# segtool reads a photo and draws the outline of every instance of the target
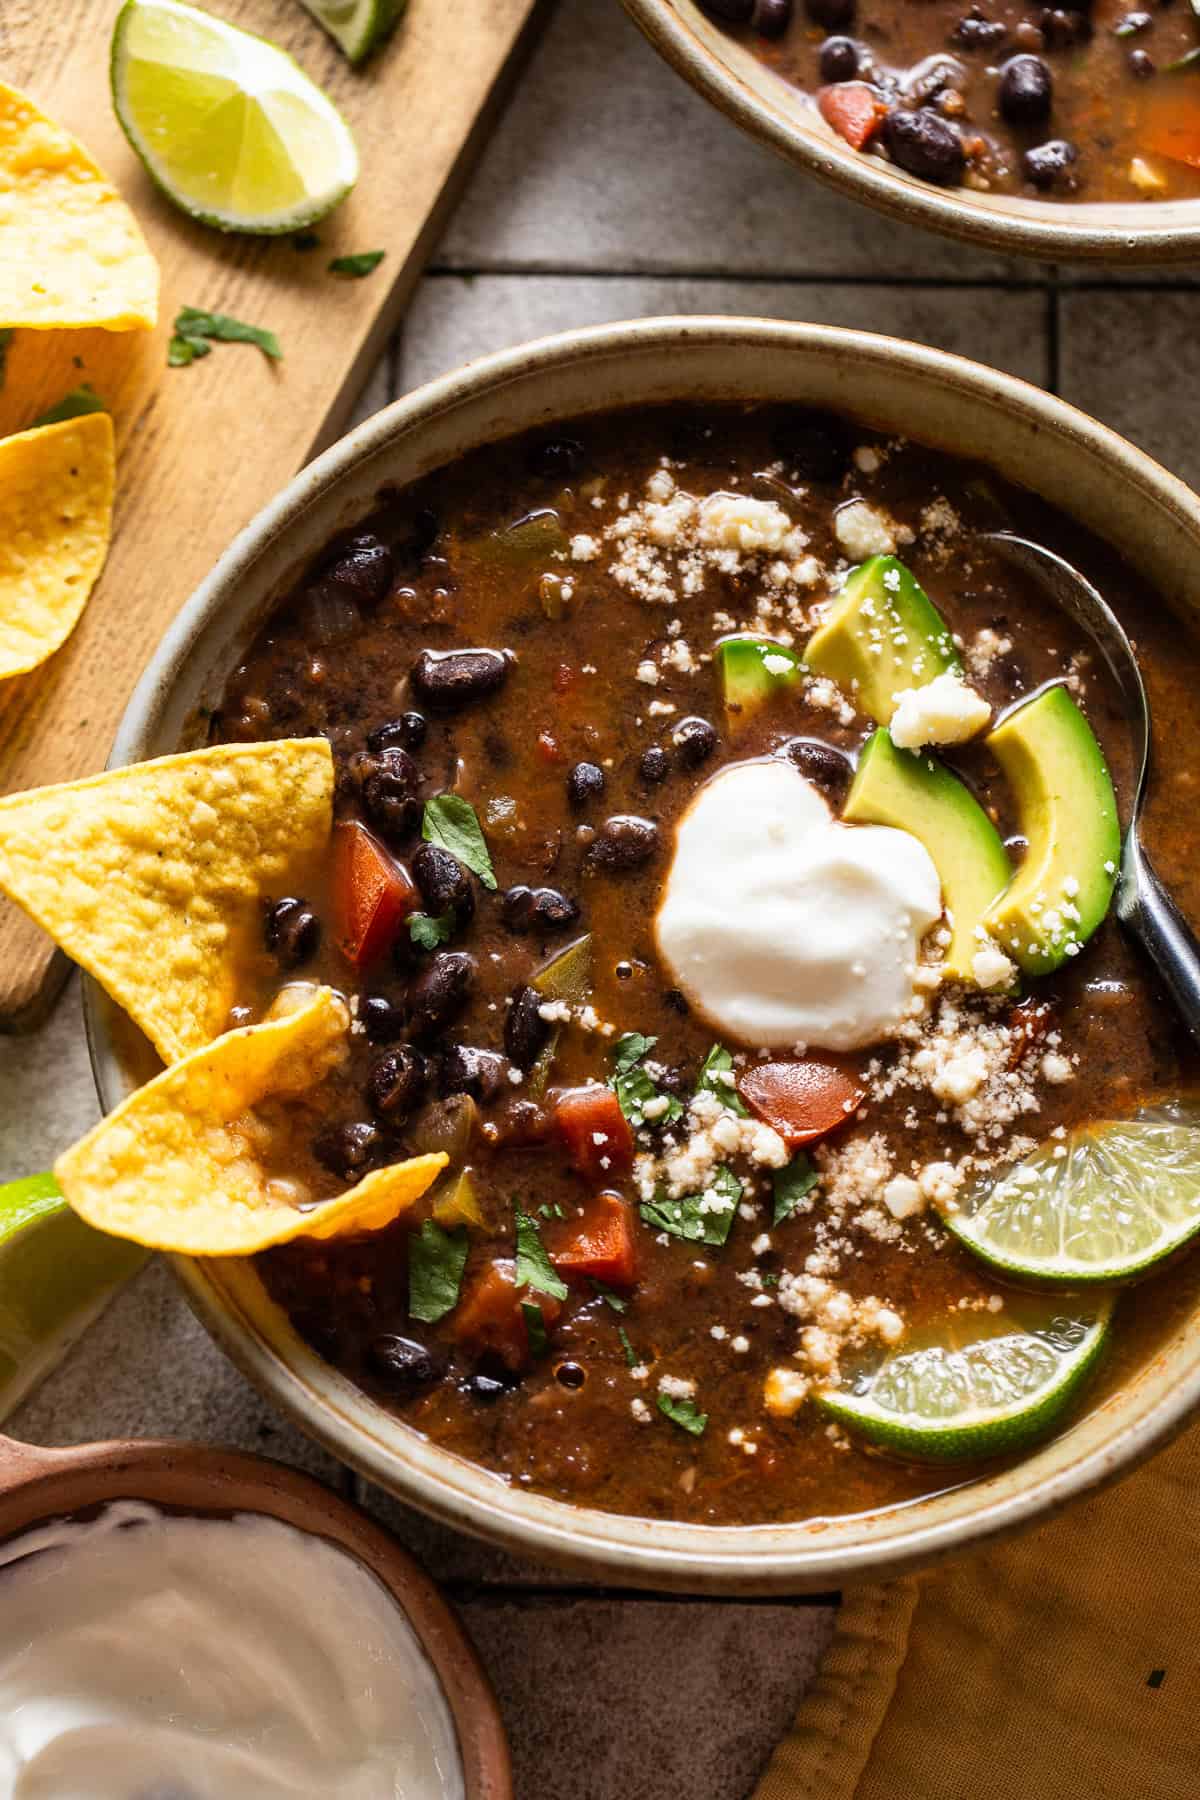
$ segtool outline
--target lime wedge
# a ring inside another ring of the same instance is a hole
[[[944,1223],[965,1247],[998,1270],[1018,1279],[1088,1283],[1125,1281],[1145,1273],[1200,1231],[1200,1124],[1175,1109],[1157,1109],[1126,1121],[1103,1123],[1077,1129],[1058,1144],[1049,1141],[992,1185],[967,1193]]]
[[[223,230],[276,235],[309,226],[340,202],[358,178],[358,156],[350,131],[332,103],[283,51],[271,44],[177,0],[126,0],[113,30],[111,72],[114,107],[123,130],[152,177],[173,202],[194,218]]]
[[[139,1246],[104,1235],[83,1222],[68,1206],[52,1176],[38,1175],[0,1185],[0,1418],[7,1418],[103,1309],[117,1288],[142,1265],[147,1255]]]
[[[394,27],[405,7],[406,0],[300,0],[306,9],[330,35],[352,64],[359,64],[378,46]]]
[[[822,1411],[879,1447],[912,1459],[953,1463],[1020,1450],[1046,1433],[1057,1421],[1085,1379],[1105,1341],[1113,1308],[1112,1296],[1098,1294],[1089,1301],[1053,1306],[1048,1298],[1013,1297],[1003,1315],[972,1313],[950,1314],[942,1340],[915,1345],[851,1374],[840,1388],[821,1390],[815,1397]]]

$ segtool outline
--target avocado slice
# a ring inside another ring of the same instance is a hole
[[[953,933],[943,967],[949,976],[967,982],[973,982],[973,958],[981,947],[977,929],[988,910],[1007,887],[1014,873],[998,832],[966,786],[942,764],[928,754],[896,749],[886,728],[874,732],[860,753],[856,774],[842,813],[848,822],[879,824],[906,830],[923,844],[938,871]]]
[[[1008,714],[985,740],[1013,789],[1018,806],[1019,828],[1029,847],[1010,887],[989,910],[983,922],[1002,950],[1033,975],[1049,973],[1078,951],[1103,920],[1111,900],[1122,849],[1114,789],[1101,749],[1085,717],[1064,686],[1045,689]]]
[[[891,722],[897,692],[924,685],[946,671],[961,673],[963,669],[947,626],[909,569],[893,555],[876,555],[850,571],[827,617],[810,639],[804,653],[804,664],[814,673],[826,675],[856,696],[858,708],[883,726]]]
[[[796,686],[802,670],[800,658],[785,646],[768,639],[739,636],[725,639],[717,647],[717,663],[728,724],[732,730],[747,722],[774,693]]]

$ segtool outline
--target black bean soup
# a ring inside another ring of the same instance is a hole
[[[991,473],[828,415],[766,407],[655,410],[588,418],[481,450],[380,503],[312,567],[258,635],[210,720],[213,742],[324,733],[337,765],[335,849],[303,892],[273,896],[236,1020],[259,1018],[285,981],[325,979],[348,996],[353,1020],[349,1061],[312,1099],[311,1133],[293,1156],[334,1188],[408,1154],[444,1148],[450,1169],[413,1210],[382,1232],[350,1241],[294,1241],[257,1259],[266,1287],[317,1351],[419,1432],[515,1484],[609,1511],[724,1524],[796,1519],[898,1503],[945,1484],[945,1474],[861,1450],[812,1404],[768,1405],[772,1371],[793,1371],[795,1393],[838,1378],[838,1357],[1010,1307],[1007,1286],[948,1240],[934,1205],[897,1218],[883,1201],[896,1177],[1012,1157],[1081,1120],[1118,1114],[1195,1082],[1194,1057],[1111,920],[1059,972],[1000,995],[933,990],[907,1039],[821,1057],[821,1080],[851,1098],[800,1153],[813,1179],[796,1205],[780,1209],[780,1178],[799,1166],[756,1087],[762,1047],[721,1036],[691,1005],[660,960],[654,926],[681,816],[704,786],[736,762],[782,758],[838,810],[871,725],[845,692],[804,672],[743,717],[723,692],[718,644],[741,632],[802,648],[847,567],[891,544],[948,622],[974,690],[998,711],[1050,681],[1066,681],[1102,743],[1120,794],[1129,766],[1116,697],[1075,629],[979,538],[1005,524],[1062,549],[1101,582],[1139,640],[1163,743],[1195,734],[1200,674],[1195,648],[1106,549]],[[1166,764],[1150,816],[1153,852],[1183,904],[1200,911],[1193,774]],[[1169,1316],[1187,1269],[1126,1295],[1105,1382],[1115,1382]],[[967,742],[943,751],[1019,858],[1011,794],[984,745]],[[919,1049],[983,1043],[988,1080],[962,1104],[921,1084]],[[669,1203],[689,1187],[723,1190],[721,1223]]]
[[[1063,200],[1122,201],[1176,199],[1200,196],[1200,23],[1186,0],[1149,0],[1144,9],[1113,0],[1074,0],[1061,7],[1025,4],[1025,0],[715,0],[697,0],[702,11],[737,35],[757,57],[816,103],[830,127],[854,147],[936,185]]]

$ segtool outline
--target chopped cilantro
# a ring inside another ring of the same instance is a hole
[[[617,1097],[622,1113],[635,1129],[649,1124],[662,1125],[673,1123],[682,1115],[682,1104],[673,1096],[662,1096],[641,1064],[643,1059],[658,1040],[632,1031],[623,1035],[614,1046],[614,1071],[610,1084]],[[669,1102],[657,1117],[646,1118],[644,1109],[647,1104],[665,1097]]]
[[[105,403],[90,385],[85,383],[69,391],[58,403],[36,418],[31,428],[37,428],[108,410]]]
[[[762,1285],[763,1289],[772,1288],[779,1285],[780,1280],[780,1276],[778,1272],[770,1272],[765,1274],[761,1278]]]
[[[619,1326],[618,1334],[625,1356],[629,1368],[637,1367],[640,1360],[637,1353],[634,1349],[624,1326]]]
[[[475,874],[487,889],[496,891],[497,883],[490,855],[474,807],[461,796],[444,794],[425,802],[422,829],[423,838],[447,850]]]
[[[14,332],[14,328],[0,328],[0,389],[4,387],[6,372],[7,356]]]
[[[247,343],[256,346],[270,359],[279,360],[283,354],[277,338],[270,330],[245,323],[230,316],[191,307],[182,307],[174,320],[174,334],[168,346],[168,365],[174,367],[184,366],[211,353],[211,340],[227,343]]]
[[[522,1302],[521,1310],[526,1324],[530,1350],[533,1357],[539,1358],[545,1354],[547,1349],[547,1336],[544,1317],[540,1306],[532,1302]]]
[[[713,1094],[728,1108],[739,1116],[747,1117],[747,1109],[740,1097],[732,1079],[733,1061],[731,1054],[721,1045],[715,1044],[708,1053],[697,1080],[696,1093],[708,1092]]]
[[[784,1168],[775,1171],[773,1178],[774,1206],[772,1224],[777,1225],[794,1214],[802,1201],[817,1183],[818,1175],[810,1159],[805,1152],[799,1151]]]
[[[693,1399],[689,1397],[677,1398],[660,1391],[657,1397],[658,1409],[674,1423],[694,1436],[702,1436],[708,1421],[708,1415],[699,1411]]]
[[[693,1195],[674,1200],[658,1197],[641,1205],[640,1216],[648,1226],[692,1242],[704,1242],[717,1248],[726,1243],[743,1189],[742,1183],[728,1166],[721,1165],[715,1170],[708,1189],[730,1203],[721,1210],[701,1210],[702,1195]]]
[[[361,278],[370,274],[382,262],[385,253],[382,249],[349,254],[333,258],[328,265],[329,271],[344,278]]]
[[[408,925],[411,941],[420,948],[431,950],[448,941],[453,933],[455,918],[452,910],[438,916],[432,916],[422,912],[416,912],[409,917]]]
[[[627,1301],[618,1295],[606,1284],[592,1277],[591,1285],[597,1297],[601,1298],[611,1309],[622,1314],[627,1308]]]
[[[321,242],[320,237],[315,232],[306,231],[294,234],[291,241],[294,250],[301,253],[307,253],[319,247]]]
[[[409,1242],[409,1312],[416,1319],[429,1323],[437,1322],[457,1305],[462,1277],[468,1255],[468,1234],[465,1228],[449,1232],[442,1230],[432,1219],[427,1219]]]
[[[515,1212],[516,1228],[516,1283],[518,1287],[526,1286],[561,1301],[567,1298],[568,1288],[556,1272],[541,1241],[538,1225],[534,1219],[518,1208]]]

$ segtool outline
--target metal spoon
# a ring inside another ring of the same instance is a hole
[[[983,539],[1036,579],[1096,644],[1122,696],[1133,740],[1135,780],[1115,895],[1115,913],[1121,924],[1149,956],[1193,1037],[1200,1043],[1200,943],[1160,880],[1141,843],[1139,828],[1150,760],[1152,726],[1149,704],[1137,660],[1125,630],[1097,589],[1067,561],[1043,546],[1007,532],[983,534]]]

